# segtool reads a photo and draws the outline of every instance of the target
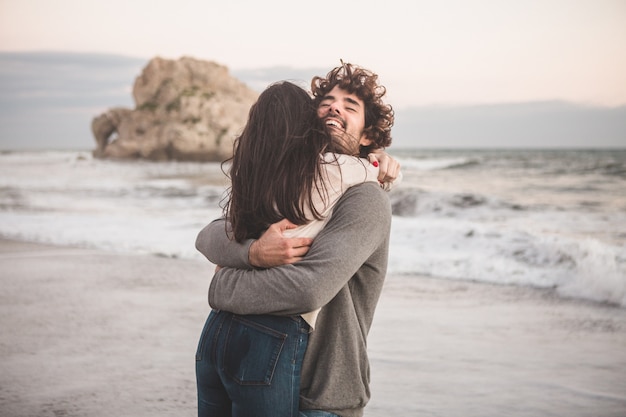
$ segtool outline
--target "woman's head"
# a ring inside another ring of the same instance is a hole
[[[312,128],[315,120],[315,108],[308,93],[297,85],[289,82],[279,82],[269,86],[260,95],[256,103],[251,107],[247,123],[241,135],[237,140],[235,151],[241,157],[247,157],[256,158],[266,156],[274,159],[287,149],[296,146],[303,145],[302,141],[306,139]]]
[[[319,173],[319,155],[328,147],[329,137],[324,134],[316,113],[316,108],[311,97],[304,89],[290,82],[279,82],[269,86],[260,95],[256,103],[251,107],[246,125],[241,134],[235,141],[230,174],[232,182],[229,199],[226,210],[233,226],[233,231],[237,240],[257,236],[271,224],[285,217],[297,224],[304,224],[306,220],[301,198],[304,193],[310,193],[313,182]]]

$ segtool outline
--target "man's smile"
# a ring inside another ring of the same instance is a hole
[[[336,118],[330,118],[330,117],[325,119],[325,125],[330,127],[333,128],[344,130],[344,123],[340,120]]]

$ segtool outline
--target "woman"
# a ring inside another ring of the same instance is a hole
[[[224,216],[230,221],[232,237],[238,241],[258,237],[272,224],[284,218],[299,226],[289,232],[301,236],[314,237],[331,215],[332,207],[348,187],[366,181],[377,181],[378,172],[375,162],[370,164],[368,160],[341,154],[344,145],[334,142],[319,120],[313,100],[303,89],[289,82],[281,82],[268,87],[251,108],[246,126],[235,142],[230,175],[232,182]],[[199,416],[298,416],[298,404],[301,366],[308,339],[308,334],[315,326],[316,311],[299,316],[240,316],[223,311],[214,311],[209,315],[198,346],[196,371],[198,388]]]

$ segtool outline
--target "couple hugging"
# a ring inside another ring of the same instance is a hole
[[[222,219],[213,221],[199,233],[195,247],[218,267],[209,287],[209,303],[212,309],[200,337],[196,355],[196,369],[199,417],[354,417],[361,416],[370,397],[367,337],[386,274],[392,209],[386,192],[401,179],[398,162],[382,151],[390,145],[394,111],[381,100],[386,92],[373,72],[344,62],[324,77],[313,77],[310,94],[290,81],[271,84],[251,107],[245,128],[235,142],[228,173],[231,183]]]

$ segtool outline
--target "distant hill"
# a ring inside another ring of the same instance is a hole
[[[92,149],[96,147],[90,128],[92,118],[111,106],[133,106],[131,91],[134,80],[147,61],[142,59],[112,55],[41,52],[43,53],[0,53],[0,148],[5,149]]]
[[[95,142],[90,130],[91,119],[108,108],[119,106],[133,107],[131,91],[134,80],[150,59],[114,55],[54,52],[0,53],[0,150],[15,149],[95,149]],[[626,147],[626,106],[607,108],[555,101],[530,103],[508,103],[472,106],[396,108],[396,123],[393,131],[394,147],[437,148],[457,147],[468,148],[499,147]],[[232,74],[255,90],[260,91],[273,81],[289,79],[308,89],[310,79],[315,75],[324,75],[330,68],[297,69],[285,67],[240,70],[230,69]]]
[[[398,139],[394,146],[411,147],[438,147],[477,148],[491,147],[510,148],[595,148],[599,147],[626,148],[626,106],[612,108],[588,106],[560,101],[510,103],[455,107],[417,107],[396,111],[397,130],[393,136]]]

